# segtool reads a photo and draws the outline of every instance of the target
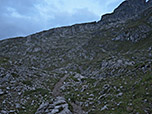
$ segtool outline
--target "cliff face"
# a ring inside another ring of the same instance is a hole
[[[0,41],[0,113],[3,114],[13,113],[22,114],[68,114],[79,114],[83,113],[96,114],[123,113],[133,113],[150,114],[152,110],[152,100],[151,96],[152,90],[152,76],[151,78],[152,70],[152,6],[151,8],[152,0],[147,1],[143,0],[126,0],[111,14],[104,15],[99,22],[86,23],[52,29],[21,38],[13,38]]]

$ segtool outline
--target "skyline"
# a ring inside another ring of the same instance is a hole
[[[34,33],[49,29],[63,26],[67,26],[75,24],[90,22],[94,21],[98,21],[100,20],[102,15],[112,12],[115,8],[119,6],[121,2],[125,1],[123,0],[107,0],[109,1],[104,0],[100,1],[101,0],[73,0],[69,1],[65,0],[42,0],[44,1],[38,0],[21,0],[23,1],[17,0],[11,0],[3,1],[5,0],[0,0],[0,12],[1,10],[0,19],[0,40],[14,37],[23,36],[23,37]]]

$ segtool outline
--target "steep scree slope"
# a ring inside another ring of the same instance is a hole
[[[80,107],[85,113],[94,114],[119,114],[117,113],[126,114],[138,114],[148,114],[152,113],[152,6],[151,0],[148,3],[143,0],[126,0],[111,14],[106,15],[102,17],[101,21],[74,25],[73,26],[57,28],[45,31],[21,38],[13,38],[0,41],[0,113],[3,114],[32,114],[36,113],[49,114],[67,114],[76,113],[75,111],[76,106]],[[59,96],[54,96],[53,91],[56,84],[66,75],[66,78],[60,87],[60,92]]]

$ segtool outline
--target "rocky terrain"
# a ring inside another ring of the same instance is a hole
[[[125,0],[119,7],[115,9],[113,13],[104,15],[99,22],[94,22],[74,25],[70,26],[51,29],[47,31],[43,31],[26,37],[13,38],[0,41],[0,114],[151,114],[152,112],[152,0],[147,1],[143,0]]]

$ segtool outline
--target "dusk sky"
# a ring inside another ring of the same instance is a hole
[[[0,40],[7,38],[10,38],[20,36],[26,36],[33,33],[39,32],[43,30],[47,30],[56,27],[65,26],[80,23],[82,23],[94,21],[99,21],[101,17],[101,15],[112,12],[120,3],[124,1],[125,0],[0,0]]]

